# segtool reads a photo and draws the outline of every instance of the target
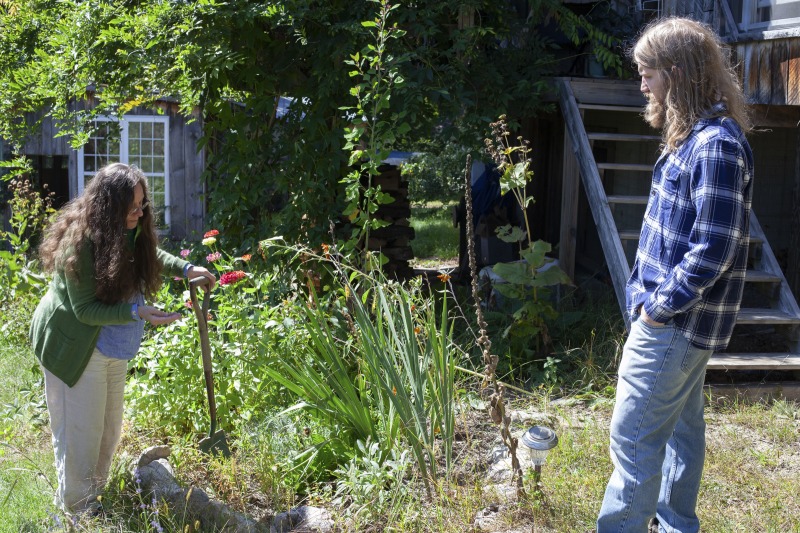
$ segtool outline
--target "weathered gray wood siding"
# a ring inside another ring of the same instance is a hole
[[[756,41],[736,43],[735,49],[743,71],[743,86],[749,102],[754,103],[776,105],[800,105],[800,38],[787,38],[764,41]]]
[[[780,105],[800,105],[800,28],[788,28],[781,32],[768,32],[773,35],[767,39],[763,33],[738,34],[725,12],[723,3],[729,0],[663,0],[662,14],[688,17],[708,23],[731,44],[742,75],[743,88],[749,102],[755,104]]]
[[[42,121],[38,134],[28,139],[23,148],[23,154],[32,154],[44,156],[68,156],[72,150],[69,144],[69,138],[65,136],[61,136],[57,137],[58,130],[52,118],[48,116],[42,118],[43,112],[26,116],[26,122],[31,125],[38,121]]]
[[[173,102],[158,102],[158,106],[169,119],[169,157],[170,214],[171,218],[170,237],[177,239],[196,239],[203,235],[205,218],[204,185],[202,176],[205,166],[205,150],[197,152],[197,144],[202,134],[202,121],[198,115],[189,120],[178,113],[178,106]],[[56,156],[68,156],[69,191],[71,199],[77,195],[78,171],[77,152],[69,146],[69,140],[66,136],[56,137],[58,131],[51,117],[44,117],[39,134],[28,140],[23,149],[23,153],[29,155]],[[153,109],[135,108],[128,114],[133,115],[152,115],[156,113]],[[28,122],[39,120],[42,114],[27,117]]]
[[[190,239],[199,239],[204,232],[205,217],[204,184],[202,177],[205,166],[205,150],[198,151],[197,144],[202,135],[202,124],[199,117],[190,123],[181,115],[171,114],[170,127],[170,159],[171,233],[174,237]]]

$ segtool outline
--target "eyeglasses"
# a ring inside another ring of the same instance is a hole
[[[128,212],[129,216],[131,216],[135,215],[140,211],[143,213],[145,209],[149,206],[149,201],[144,201],[141,206],[135,207]]]

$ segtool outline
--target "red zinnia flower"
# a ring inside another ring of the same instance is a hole
[[[234,284],[247,277],[245,271],[236,270],[238,271],[234,271],[228,272],[222,275],[218,284],[223,285]]]
[[[216,229],[212,229],[204,234],[204,238],[214,237],[218,235],[219,235],[219,231]]]

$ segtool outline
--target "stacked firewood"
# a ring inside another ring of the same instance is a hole
[[[373,179],[373,186],[380,186],[382,192],[389,194],[394,198],[394,202],[382,205],[374,217],[389,222],[388,226],[370,231],[368,245],[369,250],[382,252],[389,261],[383,269],[387,276],[399,279],[407,279],[413,276],[413,269],[408,262],[414,257],[410,244],[415,234],[414,230],[410,225],[410,203],[408,197],[408,182],[404,180],[398,167],[391,165],[385,165],[379,168],[380,174]]]

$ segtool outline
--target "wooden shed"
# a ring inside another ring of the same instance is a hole
[[[40,186],[46,184],[55,194],[56,208],[81,193],[84,185],[98,169],[109,162],[120,161],[139,166],[148,178],[152,202],[154,206],[160,232],[166,237],[177,239],[196,239],[203,234],[205,217],[204,184],[201,177],[205,167],[205,150],[198,150],[198,141],[202,134],[202,122],[199,116],[188,119],[180,114],[174,101],[160,100],[153,109],[134,108],[120,120],[113,118],[101,118],[97,120],[97,129],[87,144],[77,150],[71,148],[68,137],[59,135],[51,117],[29,116],[28,121],[43,120],[37,134],[24,145],[22,153],[31,159],[37,172]]]

